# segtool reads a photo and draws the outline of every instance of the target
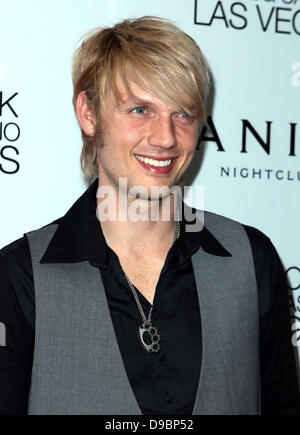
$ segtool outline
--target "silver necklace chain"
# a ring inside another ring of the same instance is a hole
[[[153,326],[151,322],[151,318],[152,310],[153,306],[152,305],[147,319],[142,308],[141,304],[135,289],[129,278],[126,273],[122,266],[121,266],[128,284],[132,292],[136,302],[139,311],[143,320],[142,326],[139,326],[138,335],[143,346],[146,351],[151,352],[157,352],[160,348],[159,342],[160,340],[160,336],[158,333],[157,328]],[[180,223],[178,220],[176,223],[176,227],[172,245],[179,238],[180,232]],[[146,331],[150,336],[151,344],[147,344],[143,338]]]

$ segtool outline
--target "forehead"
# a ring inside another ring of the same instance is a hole
[[[101,111],[105,111],[108,105],[112,110],[124,107],[124,111],[131,104],[139,106],[145,105],[154,107],[161,111],[184,112],[193,117],[200,119],[199,103],[188,87],[187,89],[177,83],[177,86],[170,82],[169,77],[154,76],[148,79],[140,72],[136,71],[132,73],[132,69],[127,69],[124,71],[117,71],[116,74],[112,74],[107,83],[107,88],[101,104]]]
[[[127,80],[126,85],[120,78],[116,82],[115,91],[111,86],[108,92],[105,100],[105,104],[112,104],[118,106],[126,105],[131,103],[136,104],[146,104],[161,107],[163,108],[172,107],[165,102],[160,98],[142,87],[132,80]]]

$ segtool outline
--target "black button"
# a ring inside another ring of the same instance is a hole
[[[158,357],[159,361],[164,361],[165,359],[165,354],[161,352],[162,353],[159,353]]]
[[[173,400],[171,395],[168,393],[167,392],[165,402],[168,404],[172,403],[172,399]]]

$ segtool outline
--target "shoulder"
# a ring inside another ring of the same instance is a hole
[[[283,269],[281,261],[279,255],[270,238],[261,231],[254,227],[246,225],[243,225],[245,231],[248,237],[251,247],[258,280],[259,280],[263,272],[268,269],[269,273],[275,270],[280,273]]]
[[[245,236],[251,248],[257,279],[261,276],[263,269],[268,268],[280,266],[281,268],[281,263],[277,252],[270,238],[260,230],[256,228],[218,214],[210,212],[205,212],[204,219],[204,225],[211,231],[222,236],[220,237],[225,241],[238,238],[239,239]]]
[[[34,289],[31,258],[28,242],[25,234],[23,237],[7,245],[0,250],[0,311],[1,321],[14,327],[20,323],[20,328],[25,330],[31,332],[34,325],[34,317],[32,313],[32,308],[34,305]],[[26,329],[29,324],[30,330]]]
[[[275,249],[269,237],[257,228],[247,225],[231,218],[214,213],[205,211],[204,216],[204,226],[208,228],[210,231],[215,232],[220,234],[227,239],[230,239],[238,237],[246,237],[246,239],[250,244],[254,256],[255,255],[259,255],[263,256],[268,253],[274,253]]]
[[[205,226],[212,223],[213,227],[219,227],[219,233],[227,231],[227,234],[224,240],[234,239],[239,245],[241,238],[246,239],[250,245],[257,284],[260,310],[261,315],[265,313],[270,309],[271,301],[278,299],[284,302],[287,294],[287,288],[286,277],[284,269],[278,253],[271,240],[268,236],[258,229],[252,226],[247,225],[217,214],[208,212],[206,213]]]
[[[217,231],[223,231],[227,233],[229,237],[234,235],[237,231],[244,235],[245,229],[245,225],[238,221],[228,217],[209,211],[204,211],[204,225],[209,229],[213,229]]]
[[[271,241],[269,237],[257,228],[247,225],[238,221],[225,216],[220,215],[212,212],[205,211],[204,218],[204,222],[205,226],[212,227],[212,226],[224,228],[225,227],[235,229],[239,229],[242,233],[246,233],[248,239],[251,245],[252,250],[256,252],[260,252],[265,253],[271,249],[272,251],[274,248]]]
[[[285,279],[283,267],[277,251],[269,237],[268,237],[262,232],[256,228],[247,225],[243,225],[249,240],[251,246],[258,285],[268,281],[274,286],[276,280],[280,279],[284,283]]]
[[[3,270],[7,272],[14,272],[17,267],[22,267],[25,265],[30,263],[30,253],[28,241],[25,235],[23,237],[16,240],[7,245],[0,250],[0,266],[2,274]]]
[[[261,252],[259,253],[265,254],[269,253],[271,249],[272,252],[274,248],[274,247],[269,237],[257,228],[248,225],[242,224],[243,227],[247,235],[253,251],[256,253]]]
[[[58,224],[61,219],[58,219],[42,227],[29,232],[25,234],[20,238],[12,242],[5,246],[0,249],[0,266],[1,274],[5,273],[14,276],[15,272],[23,271],[29,271],[31,268],[31,254],[30,250],[29,239],[30,235],[35,235],[37,236],[45,231],[45,229],[50,227],[54,224]]]
[[[34,330],[35,318],[35,293],[31,251],[27,234],[22,237],[3,247],[0,251],[0,312],[1,318],[14,325],[18,324],[19,319],[24,327],[24,331],[29,332],[31,339]],[[38,234],[41,229],[33,231]]]
[[[252,256],[259,293],[269,293],[268,299],[271,298],[275,288],[277,288],[279,283],[282,288],[286,289],[286,279],[284,269],[279,255],[270,238],[263,232],[255,227],[241,223],[223,216],[217,215],[213,213],[208,213],[209,217],[213,221],[217,221],[225,227],[230,228],[239,228],[239,233],[243,233],[245,234],[251,248]],[[236,237],[237,233],[233,230],[228,237]],[[206,222],[210,219],[206,219]]]

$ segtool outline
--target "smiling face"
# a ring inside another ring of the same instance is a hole
[[[142,89],[134,83],[129,83],[133,95],[128,95],[124,87],[120,86],[120,100],[116,98],[112,91],[108,92],[100,122],[101,128],[101,145],[98,151],[98,160],[100,185],[109,185],[117,190],[119,185],[119,178],[127,178],[128,188],[135,186],[142,186],[146,188],[149,196],[151,186],[164,186],[171,187],[178,184],[191,161],[194,153],[198,128],[198,120],[176,110],[155,96]]]

